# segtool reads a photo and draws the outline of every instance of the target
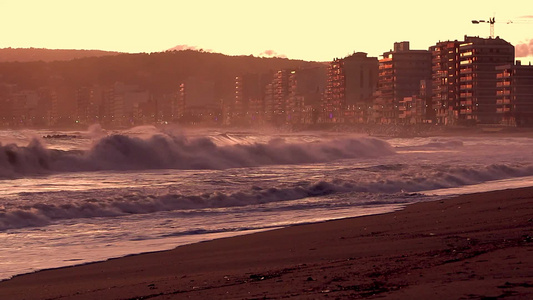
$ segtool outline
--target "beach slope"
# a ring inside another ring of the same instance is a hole
[[[0,283],[0,299],[266,299],[299,298],[308,299],[385,298],[394,299],[533,299],[533,249],[531,239],[533,232],[533,187],[460,196],[452,199],[410,205],[403,210],[392,213],[297,226],[282,229],[188,245],[168,251],[135,255],[103,262],[43,271],[15,277]]]

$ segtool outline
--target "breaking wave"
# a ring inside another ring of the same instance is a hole
[[[373,138],[349,138],[308,143],[289,143],[282,139],[273,139],[265,143],[218,145],[212,140],[204,137],[190,139],[184,136],[176,136],[157,134],[145,139],[116,134],[101,138],[88,151],[74,150],[68,151],[48,149],[37,139],[33,139],[28,146],[18,146],[14,144],[0,145],[0,178],[12,178],[26,175],[43,174],[54,172],[65,172],[111,170],[181,169],[220,169],[282,164],[318,163],[342,159],[376,157],[394,154],[394,150],[387,142]]]
[[[337,204],[325,201],[318,204],[312,201],[294,202],[290,201],[342,194],[357,193],[357,197],[347,196],[346,200],[349,206],[368,205],[397,204],[410,195],[420,196],[419,192],[432,193],[427,191],[464,186],[494,180],[533,175],[533,167],[529,166],[525,167],[494,164],[484,167],[451,167],[426,174],[416,174],[380,180],[364,181],[356,178],[352,180],[340,179],[325,180],[316,182],[300,182],[289,185],[285,184],[271,187],[252,186],[235,192],[212,192],[197,194],[168,193],[160,195],[141,190],[125,193],[119,191],[113,196],[106,192],[107,197],[103,198],[99,197],[101,191],[97,190],[83,192],[29,193],[24,197],[32,200],[32,204],[17,204],[6,207],[0,207],[0,230],[4,230],[32,226],[45,226],[57,220],[100,217],[112,217],[139,214],[147,214],[168,211],[183,211],[237,207],[256,205],[266,205],[285,202],[279,209],[289,210],[294,209],[312,209],[317,205],[328,206]],[[69,199],[65,203],[62,199]]]

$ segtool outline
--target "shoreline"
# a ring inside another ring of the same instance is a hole
[[[314,223],[185,245],[169,250],[131,255],[105,261],[47,270],[17,276],[0,282],[0,299],[176,299],[188,297],[213,299],[222,298],[242,299],[295,297],[300,298],[318,297],[363,298],[377,295],[400,299],[423,298],[497,297],[503,295],[511,298],[522,299],[533,294],[533,273],[527,269],[533,261],[531,242],[533,223],[532,219],[533,187],[471,194],[436,201],[415,203],[395,212]]]
[[[370,210],[380,210],[380,212],[367,212],[371,209],[367,208],[362,213],[351,216],[346,216],[322,220],[310,221],[285,225],[269,226],[258,229],[249,229],[242,231],[232,231],[202,234],[200,238],[198,238],[194,241],[189,241],[185,242],[179,241],[164,243],[169,245],[160,249],[144,250],[137,252],[132,252],[116,255],[94,260],[87,260],[71,264],[67,264],[56,266],[46,267],[13,274],[8,277],[0,277],[0,283],[19,276],[23,276],[39,272],[74,267],[97,263],[105,262],[110,260],[139,255],[169,251],[179,247],[221,239],[225,239],[230,238],[258,233],[274,230],[278,230],[290,227],[314,224],[360,217],[374,215],[380,215],[394,212],[405,208],[409,203],[405,204],[392,204],[388,209],[378,208],[374,207]]]

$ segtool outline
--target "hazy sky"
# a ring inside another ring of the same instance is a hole
[[[413,49],[426,49],[440,40],[461,40],[465,34],[484,37],[489,36],[489,24],[473,25],[470,20],[496,17],[495,34],[517,46],[518,54],[529,56],[522,61],[533,61],[533,1],[529,0],[479,0],[418,1],[410,0],[353,1],[347,0],[267,0],[263,1],[245,0],[153,0],[147,1],[127,0],[0,0],[0,47],[24,48],[29,47],[59,49],[95,49],[128,52],[154,52],[163,51],[179,45],[234,55],[277,55],[295,59],[326,61],[360,51],[375,57],[391,49],[394,42],[409,40]]]

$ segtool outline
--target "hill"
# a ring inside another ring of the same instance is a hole
[[[325,68],[325,64],[321,63],[281,58],[261,58],[250,56],[230,56],[222,54],[190,50],[170,51],[154,53],[120,54],[97,57],[89,57],[63,61],[4,62],[0,64],[0,83],[15,86],[20,90],[35,90],[42,87],[52,86],[70,89],[76,89],[83,86],[100,85],[109,85],[118,82],[135,85],[154,94],[159,94],[176,91],[181,83],[189,79],[211,81],[214,85],[217,98],[233,97],[235,76],[250,73],[262,74],[288,68],[310,68],[314,67]]]
[[[120,54],[117,52],[112,52],[97,50],[61,50],[37,48],[4,48],[0,50],[0,62],[23,62],[42,61],[46,62],[57,61],[65,61],[87,57],[97,57]]]

